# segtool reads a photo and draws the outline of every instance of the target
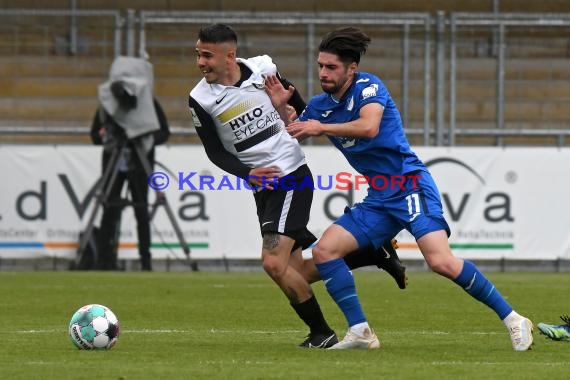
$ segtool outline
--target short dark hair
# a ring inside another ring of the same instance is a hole
[[[344,27],[327,33],[323,38],[319,46],[319,52],[324,52],[337,55],[343,63],[348,64],[355,62],[359,64],[362,55],[364,55],[371,40],[366,34],[359,29],[354,27]]]
[[[233,29],[229,26],[224,24],[215,24],[200,28],[198,35],[198,37],[201,42],[212,43],[217,43],[232,42],[237,44],[237,35]]]

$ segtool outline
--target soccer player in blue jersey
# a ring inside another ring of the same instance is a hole
[[[327,228],[312,252],[315,263],[329,293],[344,314],[349,326],[346,336],[332,349],[379,348],[381,343],[368,323],[359,301],[351,272],[342,259],[347,253],[370,246],[376,247],[403,229],[408,230],[416,239],[418,246],[430,268],[437,273],[452,280],[474,298],[484,303],[496,313],[508,329],[514,350],[524,351],[529,349],[533,341],[531,321],[517,313],[494,286],[472,262],[454,257],[447,242],[450,230],[444,218],[439,192],[426,166],[411,149],[406,137],[399,112],[387,89],[379,78],[372,74],[358,71],[358,65],[370,42],[370,38],[357,28],[348,27],[329,32],[321,41],[318,55],[319,77],[323,93],[313,97],[298,119],[288,124],[287,131],[295,138],[326,135],[357,171],[369,178],[368,193],[361,203],[357,203]],[[272,76],[266,79],[266,90],[278,112],[283,113],[284,103],[293,89],[285,90]]]
[[[302,251],[318,239],[307,229],[313,196],[313,186],[301,186],[307,178],[312,182],[312,174],[306,163],[304,154],[298,142],[285,131],[285,126],[264,90],[264,76],[277,73],[277,68],[270,57],[266,55],[245,59],[237,57],[237,34],[229,25],[215,24],[200,29],[196,46],[196,65],[204,77],[189,93],[189,105],[194,125],[208,157],[218,167],[259,187],[252,191],[256,206],[262,243],[261,258],[264,270],[289,299],[291,306],[311,330],[300,346],[306,348],[327,348],[338,342],[336,335],[326,321],[309,283],[319,280],[319,275],[312,260],[303,260]],[[346,258],[347,265],[352,268],[375,264],[391,275],[402,289],[406,287],[405,267],[401,263],[389,238],[383,246],[373,252],[355,252]],[[297,94],[289,100],[296,112],[301,113],[305,107],[305,101]],[[265,182],[267,178],[274,179],[283,175],[293,180],[287,189],[277,183]]]

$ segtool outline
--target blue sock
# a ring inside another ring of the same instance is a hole
[[[328,292],[339,307],[347,320],[349,327],[366,321],[363,311],[359,302],[353,277],[343,259],[342,258],[315,265],[319,272]]]
[[[502,321],[513,309],[500,293],[495,287],[472,262],[465,260],[461,272],[454,282],[460,286],[469,294],[474,298],[485,304],[495,311]]]

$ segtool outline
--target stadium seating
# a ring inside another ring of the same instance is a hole
[[[68,126],[89,128],[96,105],[97,85],[105,80],[112,60],[112,50],[108,43],[112,38],[112,28],[103,33],[93,26],[81,30],[82,51],[75,55],[65,54],[65,30],[46,26],[42,33],[19,33],[16,41],[14,28],[4,25],[0,30],[0,108],[0,126]],[[549,37],[548,41],[515,35],[513,43],[508,45],[504,111],[506,128],[564,128],[570,117],[570,70],[567,30]],[[186,104],[188,92],[201,77],[194,66],[193,48],[196,28],[171,28],[147,33],[147,50],[155,69],[155,94],[161,102],[172,125],[191,130],[192,126]],[[474,31],[471,37],[458,46],[456,119],[459,128],[493,128],[496,117],[496,60],[489,50],[489,40],[483,34],[479,39]],[[295,83],[303,93],[307,92],[306,73],[305,28],[301,25],[297,28],[271,28],[271,38],[267,39],[267,27],[240,26],[241,55],[245,56],[267,52],[273,56],[282,72]],[[319,1],[288,1],[286,10],[279,1],[242,1],[239,6],[229,1],[149,1],[121,1],[121,9],[188,10],[192,7],[207,10],[321,11]],[[387,84],[397,103],[401,102],[401,64],[397,31],[393,31],[394,38],[388,33],[371,48],[361,68],[378,73]],[[328,2],[326,11],[417,11],[434,12],[438,10],[488,12],[489,3],[477,1],[454,2],[441,0],[432,2],[400,1],[396,4],[371,6],[369,1]],[[412,36],[412,59],[410,67],[408,128],[423,128],[423,54],[415,50],[423,44],[422,36]],[[66,9],[70,3],[66,1],[43,2],[22,0],[17,3],[17,9],[50,8]],[[506,137],[511,144],[554,144],[554,137]],[[458,136],[457,144],[494,144],[495,138]],[[92,9],[117,9],[117,1],[90,1]],[[434,70],[435,62],[431,62],[431,120],[435,120]],[[517,11],[522,7],[521,2],[502,1],[501,11]],[[554,2],[545,11],[570,11],[570,5]],[[62,139],[68,142],[89,142],[87,135],[69,135]],[[34,141],[34,137],[3,136],[3,142]],[[195,138],[177,136],[171,142],[193,142]],[[537,10],[534,2],[524,1],[525,11]],[[44,142],[44,138],[38,134],[35,141]],[[412,136],[412,142],[418,142],[421,136]],[[446,69],[446,85],[449,83]]]

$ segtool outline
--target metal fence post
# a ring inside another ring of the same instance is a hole
[[[444,146],[444,115],[445,101],[444,90],[445,80],[444,76],[445,70],[445,60],[444,56],[445,50],[445,15],[444,11],[438,11],[436,21],[437,24],[436,29],[436,106],[436,146]]]
[[[71,17],[70,18],[70,40],[69,51],[71,55],[77,54],[77,40],[78,42],[77,33],[77,18],[76,13],[77,7],[76,0],[70,0]]]
[[[401,85],[402,99],[402,114],[403,124],[406,128],[408,126],[409,116],[409,67],[410,43],[409,39],[410,35],[410,25],[406,23],[403,26],[402,53],[402,81]]]
[[[149,56],[146,50],[146,39],[145,26],[146,28],[145,21],[146,23],[144,12],[141,11],[139,14],[139,57],[142,57],[148,60]]]
[[[501,21],[499,29],[499,36],[497,60],[497,72],[496,117],[497,128],[499,132],[504,130],[504,120],[505,82],[505,26]],[[498,135],[496,139],[496,146],[504,146],[504,136]]]
[[[311,98],[313,94],[315,58],[315,24],[310,22],[307,26],[307,45],[306,68],[307,72],[306,83],[306,89],[307,99]]]
[[[126,35],[126,56],[135,56],[135,22],[136,24],[135,10],[131,9],[128,9],[127,12]]]
[[[456,32],[457,32],[454,13],[450,18],[450,49],[449,72],[449,137],[448,141],[450,146],[455,146],[456,114]]]
[[[424,41],[424,115],[423,113],[424,121],[424,126],[423,135],[424,145],[428,147],[430,140],[430,106],[431,108],[430,95],[431,67],[430,63],[431,57],[431,46],[430,42],[431,38],[431,17],[427,17],[425,21],[424,32],[425,30]]]
[[[122,36],[122,19],[119,13],[118,12],[115,16],[115,21],[114,42],[114,57],[116,57],[120,55],[122,50],[122,42],[121,44]]]

